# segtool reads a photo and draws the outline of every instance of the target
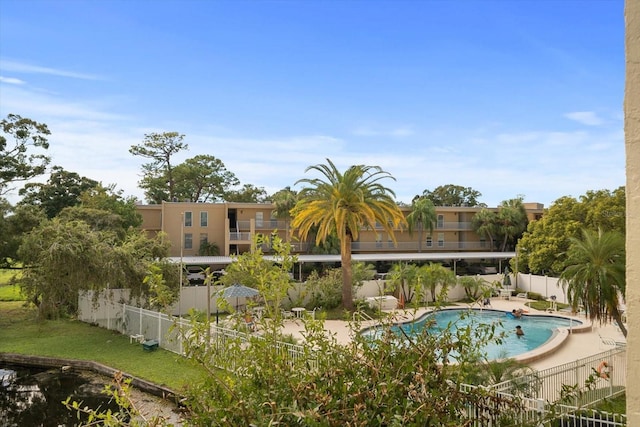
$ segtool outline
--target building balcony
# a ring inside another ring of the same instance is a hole
[[[490,249],[487,243],[479,242],[434,242],[428,246],[425,242],[419,247],[418,242],[399,242],[395,246],[393,242],[353,242],[351,246],[353,252],[417,252],[420,250],[429,252],[444,251],[486,251]]]
[[[245,232],[233,231],[229,233],[229,241],[233,243],[233,244],[242,243],[251,243],[252,241],[252,233],[248,232]]]
[[[287,221],[282,220],[270,219],[271,220],[254,221],[256,230],[283,230],[287,228]],[[251,222],[253,221],[247,220],[237,221],[236,224],[238,231],[246,231],[251,230]]]
[[[442,230],[459,231],[472,230],[472,222],[456,221],[452,222],[448,222],[434,223],[434,230]],[[382,225],[376,223],[375,230],[378,231],[382,231],[383,229]],[[366,230],[367,228],[363,226],[362,230]],[[426,227],[422,229],[426,232]]]
[[[472,223],[470,222],[446,222],[442,223],[438,223],[434,228],[434,230],[462,230],[460,231],[468,230],[472,230]]]

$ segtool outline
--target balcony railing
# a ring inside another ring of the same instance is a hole
[[[258,230],[276,230],[274,229],[283,230],[287,228],[287,222],[283,220],[269,219],[270,220],[255,221],[255,229]],[[239,231],[246,231],[251,229],[251,221],[247,220],[243,220],[241,221],[237,221],[236,225]]]
[[[462,231],[467,230],[472,230],[472,222],[457,222],[452,222],[434,223],[434,230],[458,230]],[[375,228],[377,230],[384,230],[381,224],[376,223]],[[365,226],[363,229],[367,229]],[[427,229],[424,226],[423,229]]]
[[[248,232],[230,232],[229,235],[229,240],[232,242],[236,242],[240,241],[251,242],[252,238],[252,233]]]
[[[419,250],[430,252],[435,251],[450,251],[473,250],[482,250],[486,251],[490,249],[487,243],[475,242],[434,242],[430,247],[423,243],[420,248],[418,242],[400,242],[396,245],[391,242],[353,242],[351,246],[354,252],[362,251],[367,252],[416,252]]]
[[[472,223],[470,222],[446,222],[437,224],[436,225],[434,229],[441,230],[472,230]]]

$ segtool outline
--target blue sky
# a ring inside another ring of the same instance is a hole
[[[441,185],[454,184],[473,188],[482,193],[481,201],[491,206],[517,196],[548,205],[565,195],[577,197],[589,190],[614,189],[625,184],[622,104],[624,85],[624,0],[432,0],[394,1],[334,0],[316,1],[94,0],[0,0],[0,116],[19,114],[47,124],[52,132],[50,152],[53,164],[123,190],[126,195],[144,197],[137,184],[144,159],[130,155],[129,146],[141,143],[146,133],[173,131],[183,133],[190,150],[176,157],[176,162],[202,153],[220,158],[242,182],[265,188],[269,194],[311,175],[304,168],[330,159],[342,170],[353,164],[379,165],[397,179],[386,183],[401,201],[409,203],[414,195]]]

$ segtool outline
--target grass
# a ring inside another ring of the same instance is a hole
[[[549,308],[551,308],[551,302],[549,301],[542,301],[538,300],[540,301],[532,301],[525,304],[532,308],[538,310],[545,311]],[[561,310],[570,306],[567,304],[561,303],[557,303],[557,310]]]
[[[23,301],[24,297],[21,293],[19,285],[0,285],[0,301]]]
[[[144,352],[139,344],[130,344],[129,337],[121,334],[71,319],[40,321],[36,320],[36,309],[25,306],[24,301],[5,301],[0,301],[0,352],[96,361],[129,374],[170,388],[179,393],[186,385],[199,382],[205,375],[204,370],[177,354],[161,349],[151,352]],[[6,290],[9,286],[0,286],[0,294],[16,292]]]

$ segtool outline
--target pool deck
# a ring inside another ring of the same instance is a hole
[[[511,310],[521,308],[527,311],[524,315],[531,314],[560,316],[575,319],[583,322],[583,326],[575,329],[572,334],[566,331],[555,336],[551,341],[535,351],[527,353],[521,360],[534,369],[541,370],[553,367],[605,351],[612,348],[602,343],[600,336],[612,338],[615,342],[625,342],[624,337],[615,324],[593,324],[582,315],[574,315],[564,312],[554,312],[550,313],[531,309],[524,304],[529,300],[513,297],[509,300],[498,298],[491,298],[491,309],[511,312]],[[347,322],[336,320],[327,320],[324,325],[327,332],[333,334],[339,343],[348,343],[352,338]],[[289,334],[302,341],[304,328],[303,320],[286,320],[283,329],[283,334]],[[399,321],[411,321],[414,317],[413,310],[394,310],[389,312],[397,315]],[[415,313],[415,318],[419,317],[425,313],[427,309],[418,309]],[[363,327],[373,326],[374,322],[366,321],[361,323]],[[469,307],[469,305],[460,303],[458,307]],[[479,308],[476,304],[475,308]]]

